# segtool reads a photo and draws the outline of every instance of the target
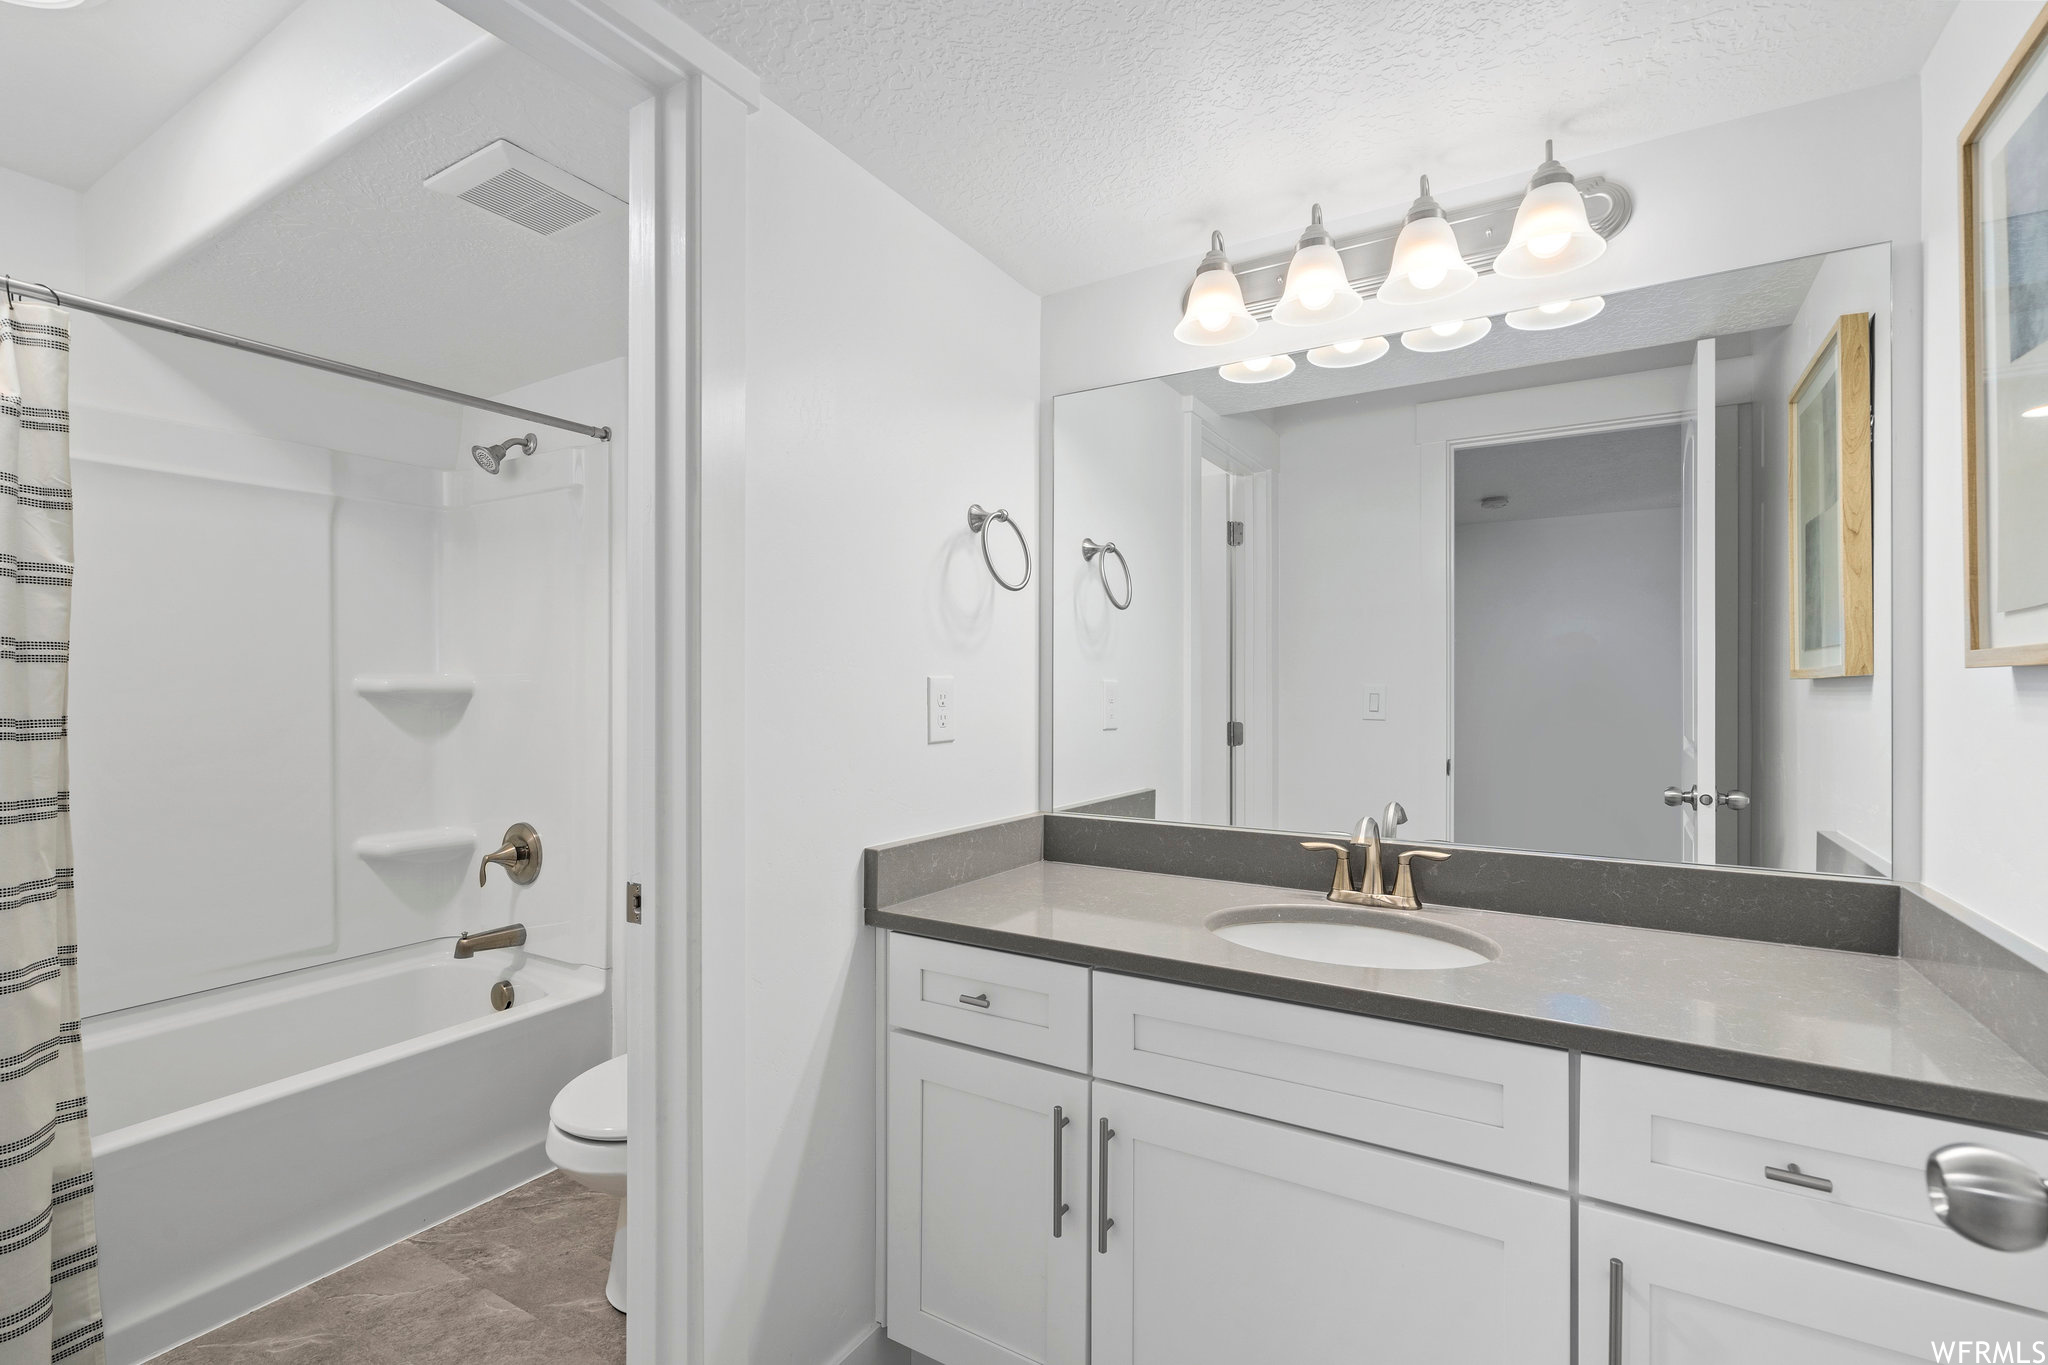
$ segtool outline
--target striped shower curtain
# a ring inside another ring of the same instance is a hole
[[[82,1059],[67,756],[68,647],[72,575],[72,504],[69,447],[67,314],[8,295],[0,322],[0,1365],[103,1362],[91,1162]]]

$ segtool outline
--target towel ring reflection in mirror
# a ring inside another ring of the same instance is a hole
[[[1120,610],[1128,610],[1132,600],[1132,577],[1128,561],[1114,542],[1098,543],[1084,537],[1082,548],[1084,562],[1094,562],[1105,594],[1112,605]],[[1124,580],[1124,591],[1121,601],[1111,587],[1106,568],[1107,559],[1114,555],[1121,567]]]
[[[970,531],[979,535],[984,561],[995,580],[1001,587],[1014,592],[1023,590],[1030,582],[1032,567],[1028,541],[1020,526],[1005,509],[997,509],[994,513],[987,512],[977,503],[968,509],[968,524]],[[994,563],[989,547],[988,536],[989,523],[999,521],[1010,525],[1016,536],[1024,557],[1024,567],[1022,577],[1014,583],[1005,579]]]

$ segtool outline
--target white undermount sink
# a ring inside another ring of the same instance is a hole
[[[1457,927],[1396,912],[1296,904],[1242,906],[1213,915],[1206,924],[1210,931],[1232,944],[1280,956],[1329,964],[1399,970],[1445,970],[1481,964],[1498,957],[1498,946],[1482,936]]]

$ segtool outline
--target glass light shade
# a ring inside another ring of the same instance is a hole
[[[1225,255],[1221,232],[1212,233],[1212,247],[1200,265],[1188,293],[1183,317],[1174,330],[1175,339],[1191,345],[1221,345],[1244,339],[1256,330],[1257,325],[1245,305],[1240,284]]]
[[[1389,275],[1376,294],[1381,301],[1397,304],[1415,304],[1444,299],[1463,291],[1477,280],[1477,272],[1464,261],[1451,226],[1441,215],[1412,218],[1402,229],[1395,246]]]
[[[1221,366],[1216,373],[1228,382],[1247,384],[1270,382],[1287,377],[1295,370],[1295,363],[1291,356],[1283,354],[1275,356],[1255,357]]]
[[[2048,417],[2048,403],[2022,411],[2021,416],[2027,418],[2041,418]],[[1312,351],[1309,358],[1314,359]]]
[[[1496,274],[1513,279],[1540,278],[1564,273],[1589,264],[1603,254],[1607,243],[1590,226],[1583,199],[1575,183],[1568,178],[1532,186],[1519,207],[1509,242],[1493,263]]]
[[[1594,317],[1604,309],[1604,297],[1590,296],[1585,298],[1560,300],[1534,307],[1507,312],[1504,318],[1507,325],[1518,330],[1529,331],[1553,330],[1574,325]]]
[[[1332,244],[1324,241],[1299,247],[1290,263],[1282,297],[1270,314],[1275,322],[1292,326],[1313,325],[1346,317],[1358,310],[1364,302],[1349,282],[1341,257]]]
[[[1385,337],[1375,336],[1344,341],[1311,349],[1305,354],[1309,363],[1322,368],[1345,368],[1367,364],[1385,356],[1391,348]]]
[[[1474,343],[1488,335],[1491,330],[1491,319],[1484,317],[1465,320],[1451,320],[1402,333],[1401,341],[1408,350],[1420,352],[1441,352],[1455,350]]]

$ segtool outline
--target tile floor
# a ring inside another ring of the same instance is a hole
[[[617,1213],[617,1200],[586,1190],[554,1172],[315,1283],[156,1359],[155,1365],[473,1365],[622,1365],[626,1352],[625,1319],[602,1296]]]

